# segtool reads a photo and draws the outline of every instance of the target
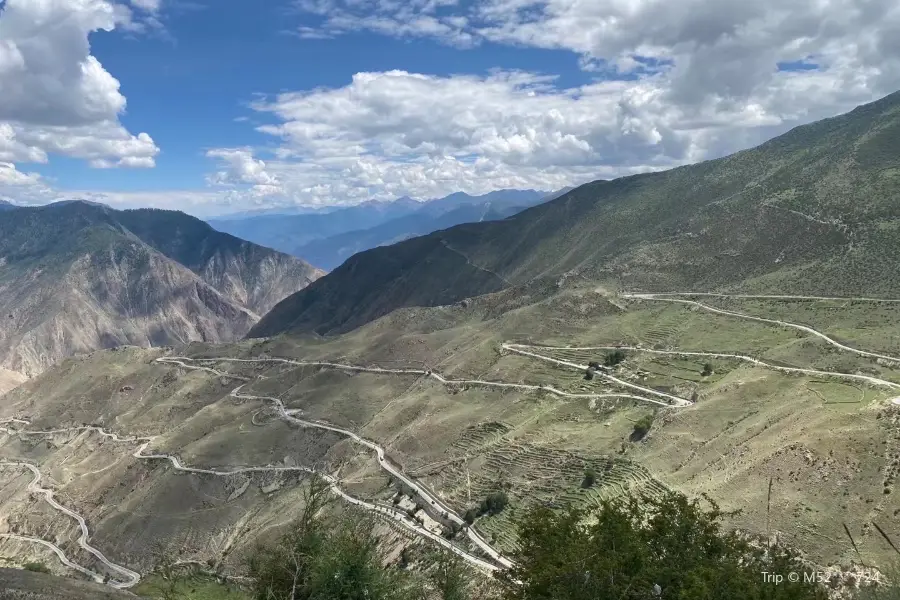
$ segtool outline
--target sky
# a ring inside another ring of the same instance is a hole
[[[150,206],[179,209],[200,216],[284,206],[349,205],[372,199],[436,198],[458,191],[476,194],[507,188],[548,190],[715,158],[756,144],[803,123],[841,113],[900,89],[900,3],[891,0],[394,0],[0,0],[0,198],[20,205],[83,197],[119,208]]]

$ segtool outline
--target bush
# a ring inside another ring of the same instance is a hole
[[[584,472],[584,478],[582,483],[582,487],[586,489],[592,487],[596,482],[596,474],[595,470],[591,468],[587,468]]]
[[[572,508],[563,512],[555,512],[545,507],[534,508],[518,526],[521,550],[516,557],[516,567],[499,576],[504,588],[502,598],[506,600],[650,600],[654,598],[696,600],[826,600],[825,589],[813,583],[785,581],[778,585],[764,581],[761,572],[783,573],[802,572],[806,569],[796,555],[781,547],[766,549],[765,545],[751,544],[735,533],[723,532],[720,525],[721,513],[716,505],[709,510],[679,494],[670,493],[658,498],[630,498],[616,502],[605,501],[599,510],[588,512]]]
[[[497,514],[503,510],[508,503],[508,495],[504,492],[500,491],[489,494],[481,503],[479,510],[479,514],[482,515],[486,514],[493,515]]]
[[[370,600],[411,600],[418,595],[409,573],[395,568],[383,566],[385,559],[380,541],[374,534],[374,523],[368,518],[354,514],[338,518],[319,515],[327,502],[329,490],[327,484],[316,480],[307,495],[304,510],[300,517],[275,545],[258,548],[250,557],[248,563],[250,574],[254,579],[252,596],[258,600],[353,600],[361,597]]]
[[[29,562],[24,565],[24,569],[32,572],[45,573],[49,574],[51,572],[49,568],[43,563],[39,562]]]
[[[604,364],[608,367],[614,367],[621,363],[625,360],[626,356],[623,350],[616,350],[606,354]]]
[[[469,508],[466,512],[463,517],[465,522],[470,525],[472,525],[477,517],[478,516],[477,511],[473,508]]]
[[[652,415],[647,415],[638,420],[634,425],[632,437],[636,440],[642,439],[651,430],[654,420],[654,416]]]
[[[713,374],[714,370],[713,371],[713,366],[709,363],[705,363],[703,368],[702,375],[702,376],[707,377]]]

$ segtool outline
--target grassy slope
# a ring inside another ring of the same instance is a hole
[[[622,286],[661,289],[735,287],[803,292],[900,294],[900,263],[896,255],[900,242],[895,224],[900,204],[896,203],[900,161],[894,149],[900,124],[900,92],[842,116],[798,128],[759,147],[721,159],[662,172],[585,185],[557,199],[500,222],[469,224],[357,255],[316,284],[279,304],[250,334],[267,335],[284,331],[346,331],[399,307],[445,304],[543,276],[557,277],[569,272],[614,281]],[[455,286],[440,286],[438,279],[465,283]]]
[[[505,548],[516,547],[511,521],[533,502],[592,504],[627,490],[654,493],[666,486],[692,494],[707,493],[729,510],[742,509],[730,523],[760,534],[766,529],[765,489],[773,478],[771,529],[821,563],[846,562],[855,556],[842,531],[847,523],[867,564],[878,564],[892,553],[870,526],[872,521],[890,529],[900,506],[894,487],[900,464],[894,450],[900,429],[900,412],[886,405],[891,392],[830,379],[785,375],[731,361],[713,359],[714,376],[702,377],[703,360],[632,354],[621,368],[622,377],[700,400],[693,409],[658,411],[652,431],[642,442],[629,441],[635,422],[657,409],[638,402],[567,400],[548,395],[477,387],[449,388],[418,377],[344,373],[314,368],[220,363],[217,368],[254,379],[245,392],[277,396],[306,415],[349,427],[385,445],[391,457],[463,510],[503,484],[510,484],[511,507],[499,516],[483,519],[479,526]],[[465,306],[400,310],[346,335],[327,340],[287,336],[232,345],[195,344],[173,351],[180,356],[256,357],[261,354],[389,366],[429,364],[448,377],[545,384],[574,392],[613,392],[599,378],[587,383],[581,373],[498,351],[503,340],[562,345],[636,344],[689,350],[746,352],[776,362],[822,369],[857,369],[900,382],[900,369],[835,353],[819,341],[791,330],[717,316],[675,305],[609,299],[590,285],[573,285],[549,294],[533,288],[478,297]],[[30,413],[40,428],[96,420],[124,433],[163,434],[153,447],[176,453],[188,464],[213,467],[282,464],[284,458],[336,472],[352,494],[389,501],[393,490],[368,453],[338,437],[292,428],[262,411],[259,402],[235,402],[226,395],[235,383],[200,373],[149,364],[154,354],[136,350],[98,353],[66,364],[10,393],[1,414]],[[271,479],[257,477],[242,497],[229,498],[242,482],[173,475],[168,468],[128,460],[129,449],[106,443],[101,454],[80,442],[58,440],[54,450],[0,446],[0,453],[30,456],[37,451],[71,501],[87,506],[97,542],[116,556],[131,556],[138,565],[152,539],[183,539],[183,559],[219,558],[223,540],[239,534],[227,561],[233,568],[258,535],[289,519],[298,496],[295,480],[286,476],[274,496],[261,492]],[[820,304],[823,330],[864,347],[891,349],[900,329],[900,308],[872,310],[863,305]],[[768,312],[790,320],[809,320],[810,307],[799,303],[769,303]],[[602,356],[596,352],[557,351],[552,355],[582,363]],[[580,486],[587,467],[598,472],[598,484],[586,491]],[[859,340],[853,334],[867,317],[876,320]],[[85,475],[113,462],[117,465],[99,475]],[[31,515],[25,524],[41,528],[41,518]],[[136,388],[127,394],[117,392],[124,384]],[[74,449],[81,460],[68,461]]]

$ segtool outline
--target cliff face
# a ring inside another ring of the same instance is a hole
[[[272,305],[318,278],[322,273],[298,259],[216,232],[199,220],[177,212],[148,210],[119,212],[78,202],[64,205],[4,212],[0,225],[0,366],[33,376],[67,355],[122,345],[152,346],[177,344],[193,341],[221,342],[241,338]]]

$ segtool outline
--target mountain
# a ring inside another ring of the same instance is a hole
[[[530,283],[538,278],[553,280],[570,275],[609,282],[626,288],[707,290],[712,289],[776,290],[782,293],[900,295],[900,153],[900,92],[841,116],[798,127],[758,147],[723,158],[665,171],[590,183],[502,221],[472,223],[357,254],[312,286],[284,300],[249,332],[251,336],[267,336],[288,331],[325,334],[347,331],[401,307],[446,305],[470,297]]]
[[[886,540],[899,513],[900,305],[862,296],[900,296],[898,97],[893,96],[843,116],[803,127],[752,150],[672,171],[593,183],[500,221],[466,224],[361,253],[275,308],[261,324],[285,335],[220,344],[196,342],[169,347],[126,347],[69,357],[7,393],[0,404],[0,475],[6,483],[0,501],[0,553],[17,566],[36,559],[63,573],[65,568],[35,538],[55,544],[76,564],[122,581],[125,567],[146,576],[158,563],[158,550],[229,575],[246,576],[249,552],[293,527],[314,472],[330,484],[335,512],[351,504],[368,513],[388,552],[422,566],[438,547],[439,536],[485,561],[500,552],[521,564],[520,520],[535,507],[595,509],[600,501],[678,492],[722,509],[723,528],[745,539],[784,539],[835,586],[892,568],[897,555]],[[833,299],[659,296],[619,293],[624,291],[759,291],[856,297]],[[55,225],[54,254],[63,258],[82,217],[73,212]],[[33,467],[69,515],[34,496]],[[91,542],[119,571],[80,548],[81,523],[70,514],[82,516]],[[17,241],[27,253],[39,230]],[[483,511],[501,496],[503,507]]]
[[[213,216],[207,219],[207,221],[224,221],[239,220],[268,215],[290,215],[327,214],[341,208],[329,206],[323,207],[306,207],[298,206],[296,207],[279,207],[236,212]]]
[[[18,207],[6,201],[0,200],[0,212],[2,212],[16,209]]]
[[[300,260],[216,231],[204,222],[179,212],[155,210],[118,211],[85,202],[69,202],[37,208],[21,208],[3,213],[0,222],[0,366],[31,375],[69,354],[125,344],[162,345],[190,340],[223,341],[240,337],[275,303],[319,277],[322,273]]]
[[[218,230],[255,243],[294,255],[297,248],[314,240],[376,225],[386,221],[412,212],[420,206],[418,202],[408,199],[401,199],[394,202],[370,202],[325,213],[292,215],[268,214],[236,219],[210,219],[208,223]]]
[[[495,192],[482,197],[474,197],[463,194],[453,203],[439,201],[439,206],[430,201],[414,212],[366,229],[347,232],[310,242],[296,249],[293,254],[325,270],[333,270],[352,255],[378,246],[387,245],[463,223],[504,219],[545,199],[536,192],[503,194]]]
[[[480,196],[473,196],[460,192],[438,199],[420,202],[405,197],[389,202],[373,201],[324,213],[304,214],[290,216],[269,214],[241,218],[213,219],[207,221],[216,229],[309,261],[316,266],[327,270],[338,265],[350,254],[385,243],[434,231],[441,227],[424,225],[428,218],[435,218],[459,208],[491,204],[499,213],[510,214],[509,208],[531,206],[545,198],[547,193],[530,190],[499,190]],[[365,240],[347,245],[350,232],[362,232],[414,214],[419,216],[408,221],[402,221],[385,229],[392,232],[387,238],[378,233],[364,234]],[[337,238],[331,242],[315,243],[329,238]],[[321,262],[308,258],[308,254],[316,257]],[[403,222],[409,226],[410,230],[403,230]],[[451,220],[447,223],[454,224],[461,222]],[[473,209],[470,214],[478,213],[477,209]]]

